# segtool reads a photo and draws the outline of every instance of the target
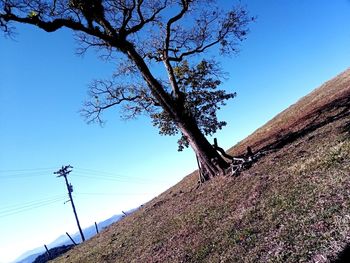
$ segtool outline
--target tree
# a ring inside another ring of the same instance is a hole
[[[50,1],[36,0],[0,0],[0,27],[7,34],[12,35],[14,22],[30,24],[49,32],[53,32],[62,28],[69,28],[76,33],[80,45],[78,52],[83,53],[92,47],[100,50],[104,59],[116,61],[119,65],[117,70],[109,80],[94,80],[89,87],[91,98],[85,104],[83,113],[89,122],[103,122],[102,113],[107,109],[120,104],[123,108],[123,117],[133,118],[140,114],[146,113],[150,116],[154,125],[159,128],[160,134],[169,135],[180,134],[179,150],[189,146],[194,150],[204,171],[203,181],[223,172],[229,167],[228,162],[218,153],[204,136],[213,134],[227,124],[223,121],[219,121],[216,114],[221,105],[225,105],[226,101],[236,95],[219,89],[223,75],[217,62],[209,59],[200,59],[200,55],[211,49],[222,54],[230,54],[237,51],[237,44],[245,38],[248,24],[252,20],[243,7],[235,7],[228,11],[220,10],[215,0],[54,0]]]

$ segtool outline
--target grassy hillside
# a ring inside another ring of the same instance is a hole
[[[103,232],[59,258],[54,262],[227,262],[329,262],[334,259],[350,240],[350,69],[311,93],[281,113],[242,142],[230,149],[231,153],[240,154],[247,145],[253,146],[253,150],[264,149],[270,152],[238,177],[217,177],[196,190],[197,173],[193,173],[136,212],[110,227]]]

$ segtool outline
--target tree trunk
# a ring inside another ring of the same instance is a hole
[[[123,52],[127,54],[130,59],[134,62],[150,89],[152,94],[161,106],[175,122],[178,128],[187,139],[190,145],[199,159],[204,175],[204,181],[208,180],[213,177],[224,172],[229,166],[229,165],[207,140],[198,127],[195,120],[184,111],[183,107],[178,107],[176,102],[174,100],[164,89],[158,80],[155,79],[145,62],[135,49],[133,45],[130,42],[126,41],[118,48]]]
[[[194,151],[198,158],[201,165],[202,170],[203,174],[203,180],[205,181],[217,175],[223,174],[229,165],[222,157],[214,148],[202,133],[199,129],[196,123],[193,119],[187,117],[182,120],[179,120],[177,124],[179,128],[183,134],[187,139],[191,147]]]

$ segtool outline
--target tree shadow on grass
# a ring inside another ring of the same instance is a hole
[[[349,122],[344,126],[343,131],[343,132],[348,134],[349,136],[350,134],[350,122]]]
[[[334,263],[346,263],[350,262],[350,244],[348,244],[343,251],[341,251],[338,255],[337,259],[335,259],[335,260],[331,262]]]
[[[298,139],[314,131],[321,127],[340,119],[345,118],[350,116],[350,97],[346,97],[334,101],[330,103],[324,107],[306,116],[307,119],[314,119],[303,128],[297,131],[291,132],[287,132],[289,133],[283,135],[274,142],[262,148],[263,151],[276,150],[281,148],[288,144],[289,144]],[[346,132],[350,134],[350,121],[343,128],[343,132]],[[333,114],[327,115],[327,113],[331,113],[339,108],[340,111],[334,115]],[[318,119],[323,115],[326,115],[322,119]]]

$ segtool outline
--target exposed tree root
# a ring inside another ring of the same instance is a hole
[[[243,171],[248,169],[256,162],[262,157],[272,151],[270,150],[261,150],[255,153],[252,151],[251,147],[247,146],[247,151],[244,155],[240,156],[232,156],[226,153],[223,148],[219,147],[216,138],[214,138],[214,142],[213,147],[229,165],[229,167],[225,169],[222,169],[216,159],[211,159],[211,163],[215,165],[219,172],[215,175],[232,176],[237,176]],[[195,189],[198,189],[203,183],[207,181],[211,178],[210,173],[206,169],[205,165],[202,164],[198,156],[196,155],[198,167],[198,183]]]
[[[241,157],[232,157],[231,162],[230,168],[226,170],[226,175],[234,176],[238,176],[242,171],[248,169],[263,156],[267,154],[267,151],[262,152],[262,151],[255,153],[252,152],[250,147],[247,148],[247,153],[245,156]]]
[[[252,149],[248,145],[246,154],[242,156],[236,157],[230,155],[225,152],[222,148],[218,146],[217,140],[215,137],[213,146],[215,150],[219,152],[221,156],[228,160],[230,165],[228,169],[222,170],[220,174],[228,176],[237,176],[243,171],[250,168],[250,167],[262,157],[270,151],[260,151],[253,153]],[[203,183],[208,180],[206,174],[206,173],[197,156],[197,160],[199,171],[199,175],[197,189]],[[211,161],[215,164],[216,160]]]

